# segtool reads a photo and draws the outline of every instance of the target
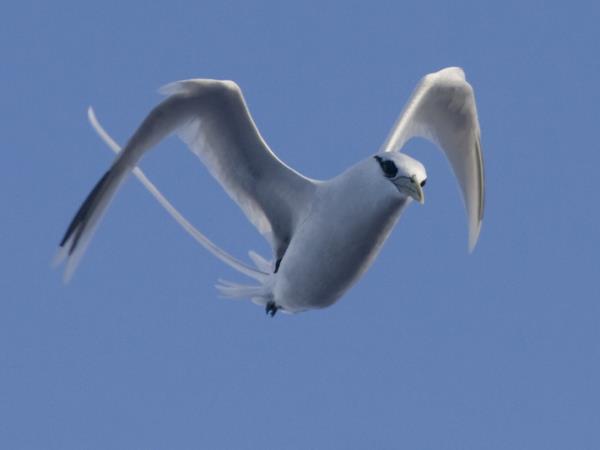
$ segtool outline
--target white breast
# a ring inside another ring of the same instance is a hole
[[[372,263],[400,215],[403,208],[410,200],[403,195],[387,180],[371,168],[378,168],[368,162],[359,164],[332,180],[319,185],[310,214],[297,230],[281,263],[273,289],[273,298],[276,304],[291,312],[329,306],[357,281]]]

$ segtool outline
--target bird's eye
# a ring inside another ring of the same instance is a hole
[[[383,160],[381,157],[377,156],[375,158],[379,163],[382,170],[384,174],[387,178],[392,178],[396,176],[398,171],[397,167],[396,166],[393,161],[387,160]]]
[[[421,187],[424,187],[426,183],[427,180],[425,178],[420,184]]]

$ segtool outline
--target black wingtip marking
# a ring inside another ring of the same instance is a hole
[[[94,205],[96,204],[97,197],[108,178],[110,171],[107,171],[97,183],[88,195],[69,225],[60,243],[60,247],[64,247],[64,246],[75,232],[76,234],[72,244],[69,249],[68,254],[71,255],[75,249],[84,229]]]
[[[277,273],[279,269],[279,267],[282,261],[282,258],[280,258],[276,261],[274,273]]]

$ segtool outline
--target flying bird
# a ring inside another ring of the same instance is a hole
[[[484,208],[484,175],[479,126],[473,90],[461,68],[451,67],[427,75],[421,80],[379,151],[354,165],[330,180],[320,181],[307,178],[285,164],[272,152],[256,127],[238,85],[231,81],[194,79],[170,83],[159,91],[168,97],[151,111],[122,150],[100,125],[91,109],[89,114],[92,125],[109,146],[118,153],[112,165],[91,191],[72,220],[61,242],[56,262],[66,261],[65,281],[71,277],[109,203],[129,173],[133,173],[186,230],[218,258],[258,283],[251,285],[242,285],[220,280],[217,289],[228,298],[247,298],[260,305],[272,316],[278,311],[294,313],[327,307],[336,302],[364,273],[374,260],[405,208],[414,200],[422,204],[427,176],[424,165],[401,151],[413,137],[423,137],[436,144],[445,154],[459,183],[467,215],[469,251],[473,249],[479,237]],[[136,165],[145,153],[171,133],[176,133],[199,158],[272,247],[273,256],[269,260],[253,252],[248,253],[255,266],[247,265],[225,252],[192,226],[160,193]]]

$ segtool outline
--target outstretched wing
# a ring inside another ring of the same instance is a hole
[[[88,196],[70,224],[61,242],[57,261],[68,258],[66,279],[72,274],[93,234],[94,229],[123,180],[145,153],[172,132],[177,133],[199,157],[233,200],[237,202],[249,219],[270,242],[277,259],[283,256],[297,225],[307,210],[316,185],[281,162],[271,151],[259,133],[250,115],[239,87],[231,81],[205,80],[188,80],[169,84],[160,91],[170,95],[149,114],[114,161],[111,167]]]
[[[400,151],[406,142],[414,137],[423,137],[438,145],[445,153],[459,182],[468,218],[469,230],[469,250],[473,249],[478,239],[484,210],[484,175],[483,160],[480,142],[480,131],[473,89],[466,80],[463,70],[457,67],[451,67],[426,75],[420,82],[382,147],[382,151]]]
[[[271,244],[278,259],[283,256],[300,218],[305,212],[315,187],[312,181],[287,166],[277,158],[263,139],[254,123],[238,86],[232,81],[197,80],[175,82],[161,88],[160,92],[170,96],[163,104],[167,114],[179,115],[174,109],[182,112],[174,131],[203,162],[229,195],[241,208],[252,223]]]

